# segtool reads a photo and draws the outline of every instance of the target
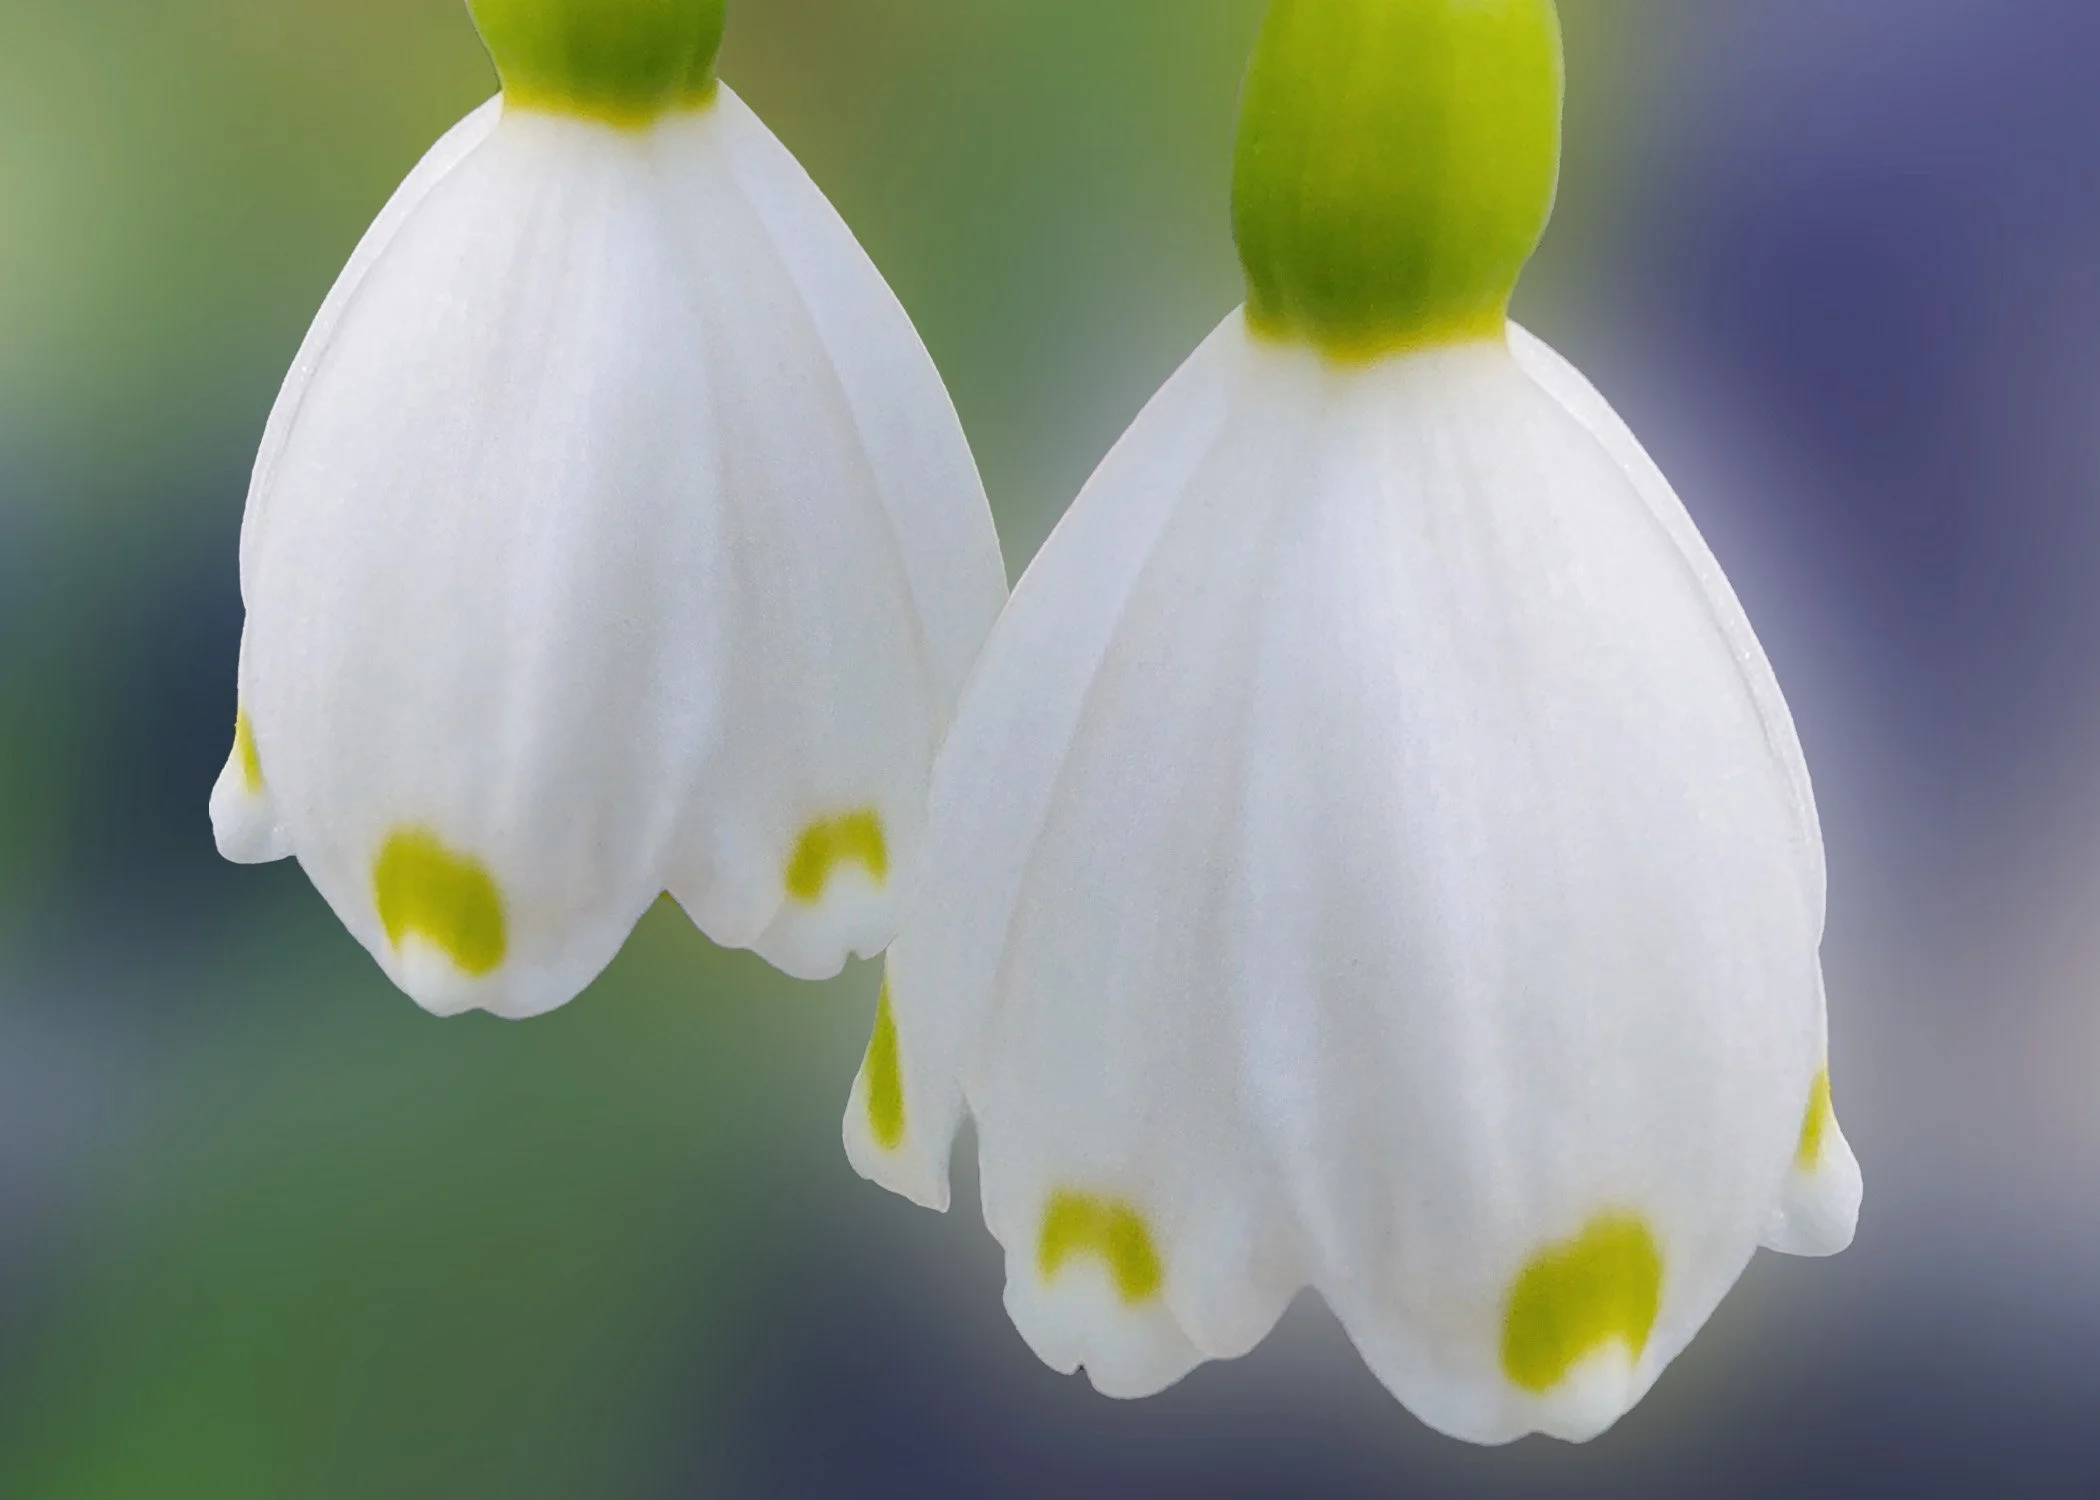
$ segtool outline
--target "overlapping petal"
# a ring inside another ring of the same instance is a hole
[[[1818,960],[1824,882],[1812,801],[1786,709],[1740,610],[1674,497],[1595,393],[1526,335],[1352,367],[1250,338],[1236,315],[1176,377],[1105,464],[1023,583],[989,647],[935,778],[931,877],[891,958],[882,1027],[847,1112],[846,1145],[861,1171],[925,1203],[946,1203],[946,1155],[964,1111],[978,1123],[986,1221],[1008,1253],[1008,1309],[1038,1354],[1115,1395],[1142,1395],[1259,1342],[1298,1287],[1322,1291],[1383,1381],[1431,1425],[1472,1440],[1594,1435],[1631,1406],[1704,1322],[1760,1242],[1828,1250],[1850,1232],[1858,1179],[1828,1106]]]

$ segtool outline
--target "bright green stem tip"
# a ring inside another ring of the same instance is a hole
[[[1565,66],[1554,0],[1272,0],[1245,86],[1235,180],[1234,226],[1249,287],[1249,323],[1262,336],[1310,341],[1337,358],[1362,358],[1500,334],[1518,278],[1541,239],[1553,206],[1559,173]]]
[[[518,106],[593,119],[630,129],[645,127],[668,113],[705,107],[716,93],[715,66],[723,38],[727,0],[469,0],[469,8],[499,73],[507,101]]]

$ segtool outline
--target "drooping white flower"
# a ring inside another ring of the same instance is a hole
[[[1139,1397],[1261,1342],[1298,1289],[1318,1288],[1383,1382],[1426,1423],[1472,1441],[1595,1436],[1634,1404],[1701,1327],[1761,1243],[1800,1255],[1837,1252],[1852,1238],[1861,1177],[1831,1110],[1820,968],[1825,866],[1811,784],[1785,701],[1736,598],[1669,485],[1601,396],[1505,310],[1549,211],[1559,152],[1560,40],[1551,0],[1276,0],[1247,87],[1236,210],[1251,292],[1115,448],[1029,572],[989,645],[936,772],[928,883],[911,908],[844,1130],[858,1169],[924,1205],[946,1207],[948,1153],[964,1114],[976,1119],[985,1220],[1006,1251],[1008,1312],[1040,1357],[1116,1396]]]
[[[646,907],[668,890],[719,943],[755,949],[792,975],[818,979],[887,944],[921,847],[931,758],[975,656],[1006,598],[1004,571],[984,494],[951,402],[903,310],[813,182],[714,73],[722,0],[476,0],[474,11],[506,86],[429,153],[368,233],[316,320],[274,410],[255,470],[240,555],[247,616],[236,746],[211,801],[221,850],[243,862],[297,856],[334,909],[397,983],[432,1011],[532,1016],[567,1002],[608,963]]]

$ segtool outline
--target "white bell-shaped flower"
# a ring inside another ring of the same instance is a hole
[[[505,90],[437,145],[376,222],[323,308],[277,401],[255,470],[240,554],[246,620],[236,746],[211,802],[221,850],[237,861],[298,857],[321,892],[397,983],[432,1011],[532,1016],[565,1003],[600,973],[649,904],[668,890],[718,943],[755,949],[791,975],[818,979],[886,946],[922,845],[931,761],[969,670],[1006,597],[1004,568],[980,481],[946,391],[905,314],[841,220],[786,150],[714,76],[722,0],[474,0]]]
[[[911,908],[844,1130],[860,1171],[927,1206],[947,1206],[949,1150],[966,1112],[978,1129],[984,1217],[1006,1252],[1008,1311],[1041,1358],[1115,1396],[1140,1397],[1260,1342],[1301,1287],[1320,1290],[1382,1381],[1426,1423],[1474,1442],[1597,1435],[1634,1404],[1702,1326],[1760,1244],[1803,1255],[1837,1252],[1852,1238],[1861,1178],[1830,1108],[1820,963],[1825,867],[1809,778],[1785,701],[1729,585],[1666,481],[1597,391],[1504,312],[1549,211],[1558,162],[1561,59],[1551,0],[1277,0],[1247,88],[1236,208],[1252,294],[1148,407],[1043,550],[990,642],[936,772],[928,881]]]

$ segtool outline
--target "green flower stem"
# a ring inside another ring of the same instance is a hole
[[[1265,338],[1309,341],[1333,357],[1353,360],[1502,334],[1513,291],[1550,218],[1559,176],[1564,69],[1560,27],[1553,0],[1272,0],[1246,83],[1236,166],[1234,225],[1248,284],[1250,326]]]
[[[727,0],[469,0],[469,9],[496,66],[508,102],[516,106],[591,119],[629,129],[643,129],[670,112],[706,108],[718,88],[715,68],[723,37]]]

